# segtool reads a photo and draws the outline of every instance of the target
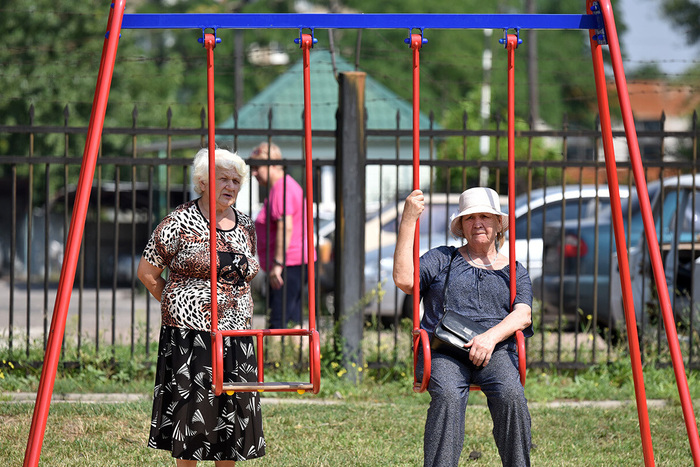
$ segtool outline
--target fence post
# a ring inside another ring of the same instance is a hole
[[[342,341],[343,364],[351,381],[357,382],[359,374],[358,369],[362,363],[362,351],[361,346],[364,318],[364,307],[362,303],[364,276],[365,177],[366,147],[364,92],[366,74],[362,72],[345,72],[339,74],[339,107],[337,116],[336,171],[336,228],[335,251],[335,296],[336,320]]]

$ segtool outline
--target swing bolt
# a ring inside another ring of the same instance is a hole
[[[198,42],[205,46],[205,36],[206,36],[205,32],[206,28],[202,28],[202,37],[198,38]],[[213,34],[215,38],[215,43],[217,44],[222,42],[221,38],[217,37],[216,36],[216,28],[212,28],[214,32],[213,33]]]
[[[295,43],[300,45],[300,49],[302,47],[303,43],[303,28],[299,28],[299,37],[294,39]],[[311,43],[311,47],[319,41],[314,36],[314,32],[313,28],[309,28],[311,29],[311,39],[312,37]]]
[[[500,39],[499,38],[499,43],[504,45],[507,48],[508,39],[507,41],[508,32],[508,28],[504,29],[504,37]],[[519,28],[514,28],[516,35],[517,39],[517,43],[518,45],[522,44],[523,40],[519,38]]]
[[[412,45],[412,37],[415,35],[412,33],[412,29],[409,29],[408,33],[408,37],[404,39],[404,43],[408,44],[410,48]],[[420,46],[424,45],[428,43],[428,39],[423,37],[423,30],[424,29],[420,28]]]
[[[110,33],[108,30],[105,34],[105,39],[107,40],[109,37]],[[111,3],[110,6],[111,9],[113,9],[115,8],[115,4],[113,3]],[[119,35],[119,39],[121,39],[121,32]]]
[[[595,17],[596,21],[596,34],[593,35],[591,39],[597,41],[599,45],[607,45],[607,37],[605,31],[605,27],[601,9],[598,2],[596,1],[592,3],[590,9]]]

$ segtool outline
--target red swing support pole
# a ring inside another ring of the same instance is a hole
[[[515,228],[515,115],[515,94],[514,90],[515,76],[515,50],[521,41],[518,34],[506,34],[505,44],[508,55],[507,64],[507,80],[508,92],[507,100],[508,166],[508,202],[510,207],[508,212],[509,222],[509,265],[510,271],[509,284],[511,312],[513,308],[517,290],[516,281],[516,260],[515,241],[516,237]],[[515,335],[519,362],[518,366],[521,383],[524,387],[526,378],[526,354],[525,339],[522,331],[517,331]]]
[[[413,313],[413,329],[412,333],[413,343],[414,377],[413,390],[420,393],[427,390],[431,372],[431,351],[427,332],[420,328],[420,288],[419,265],[420,243],[420,220],[417,220],[415,229],[413,247],[413,291],[412,295]],[[413,64],[412,68],[413,82],[413,130],[413,157],[412,161],[413,177],[413,191],[420,188],[419,168],[420,152],[420,57],[419,52],[424,42],[428,41],[420,34],[410,34],[408,40],[413,53]],[[423,373],[422,378],[419,382],[416,372],[419,351],[422,347],[423,359]]]
[[[312,156],[311,90],[310,85],[310,50],[316,40],[312,34],[302,34],[300,39],[303,58],[304,105],[305,180],[306,194],[306,216],[307,250],[308,281],[309,335],[310,340],[309,351],[310,379],[313,394],[317,394],[320,387],[320,338],[317,330],[315,317],[316,309],[315,269],[314,254],[315,249],[313,233],[313,179]]]
[[[597,90],[600,104],[600,97],[605,87],[602,58],[599,43],[608,43],[629,154],[640,206],[646,239],[670,352],[694,465],[700,467],[700,439],[679,343],[665,277],[662,260],[646,183],[621,55],[614,17],[610,0],[587,0],[587,13],[599,15],[602,21],[595,37],[591,32],[591,41]],[[650,435],[642,368],[636,329],[636,318],[633,307],[631,284],[624,282],[629,282],[629,267],[624,248],[624,231],[622,223],[622,212],[613,212],[617,252],[622,252],[624,257],[620,263],[621,279],[623,286],[624,309],[632,362],[633,374],[644,453],[645,466],[654,466],[653,450]],[[612,135],[607,136],[603,135],[610,140],[605,147],[606,165],[609,172],[614,166],[614,154],[612,150]],[[607,114],[607,132],[610,128],[609,117],[609,107],[600,110],[602,129],[603,125],[602,115]],[[611,185],[611,200],[619,198],[619,193],[613,194]]]
[[[313,189],[310,81],[310,49],[315,41],[311,34],[300,34],[300,38],[295,40],[301,47],[303,56],[305,155],[306,225],[307,242],[309,329],[274,329],[218,330],[217,303],[214,299],[217,295],[216,268],[212,266],[211,275],[212,313],[211,326],[212,350],[212,387],[215,395],[219,396],[223,393],[232,394],[237,391],[282,392],[295,391],[302,394],[309,390],[316,395],[320,389],[320,336],[316,329],[315,308],[315,275],[313,225]],[[309,382],[264,382],[264,363],[263,340],[264,336],[300,336],[309,338]],[[239,337],[246,336],[256,336],[258,376],[257,382],[242,382],[224,383],[223,378],[223,340],[225,336]],[[219,40],[212,34],[205,34],[202,40],[207,51],[207,67],[209,162],[209,174],[210,184],[215,178],[215,121],[213,49]],[[217,264],[215,223],[210,223],[210,237],[211,265]],[[209,212],[214,212],[214,193],[210,189]]]
[[[216,214],[215,190],[210,189],[208,195],[208,207],[210,215],[209,225],[210,235],[210,270],[211,318],[212,384],[214,391],[217,396],[223,392],[223,337],[218,328],[218,294],[217,279],[218,257],[216,245],[217,241],[216,224]],[[207,54],[206,72],[207,76],[207,114],[208,136],[208,171],[209,187],[215,186],[216,180],[216,166],[215,153],[216,149],[215,134],[215,121],[214,64],[214,49],[219,41],[215,34],[203,34],[202,42]]]
[[[85,223],[107,105],[125,7],[125,0],[114,0],[110,10],[96,87],[74,205],[54,308],[39,386],[23,464],[24,467],[34,467],[38,465],[42,447],[49,410],[65,329],[67,316]]]
[[[597,33],[591,29],[589,32],[593,63],[594,79],[596,87],[599,110],[600,124],[610,196],[614,235],[620,274],[623,302],[632,370],[644,462],[646,466],[654,466],[653,449],[641,359],[634,308],[629,266],[629,262],[621,204],[619,193],[619,186],[614,149],[608,98],[606,86],[602,48],[598,41]],[[593,13],[590,9],[593,2],[589,0],[589,14]]]

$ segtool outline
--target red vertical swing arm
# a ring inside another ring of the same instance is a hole
[[[630,275],[629,264],[625,235],[612,133],[608,99],[602,51],[602,47],[598,42],[595,31],[589,31],[593,63],[593,67],[599,110],[600,123],[605,159],[605,163],[610,195],[612,218],[620,275],[624,310],[632,370],[639,424],[644,459],[646,467],[654,465],[653,449],[643,375]],[[590,14],[593,1],[589,0],[588,5]]]
[[[311,113],[310,82],[310,50],[313,46],[313,37],[309,34],[301,34],[301,44],[303,59],[304,107],[305,178],[306,204],[307,259],[308,267],[308,296],[309,318],[309,329],[313,331],[316,327],[315,316],[315,275],[313,225],[313,181],[312,158],[312,136]]]
[[[208,196],[210,240],[210,277],[211,311],[212,365],[212,379],[215,394],[219,396],[222,392],[223,380],[223,337],[218,330],[218,298],[217,275],[217,258],[216,207],[215,198],[216,170],[215,153],[216,149],[215,134],[215,121],[214,64],[214,49],[218,40],[214,34],[206,33],[202,39],[207,55],[207,64],[206,68],[207,78],[207,114],[208,136],[208,169],[209,191]]]
[[[700,441],[693,407],[689,392],[688,384],[672,311],[655,227],[637,138],[621,56],[620,47],[610,0],[599,0],[599,5],[604,24],[618,95],[628,148],[641,210],[645,234],[666,332],[670,352],[692,455],[695,466],[700,466]]]
[[[430,378],[431,368],[431,355],[428,336],[425,330],[420,329],[420,287],[419,264],[420,242],[420,220],[418,220],[415,227],[413,247],[413,290],[412,294],[413,312],[413,331],[414,381],[413,388],[414,392],[423,392],[427,389]],[[413,155],[412,163],[413,173],[413,190],[419,189],[420,185],[419,174],[420,144],[420,65],[419,52],[422,44],[428,40],[423,39],[422,34],[411,34],[409,40],[413,55],[413,65],[412,69],[413,77]],[[417,378],[416,369],[418,361],[419,346],[422,346],[423,356],[423,374],[420,382]]]
[[[413,191],[420,188],[419,168],[420,150],[420,50],[422,46],[422,36],[419,34],[411,34],[411,44],[413,60],[412,72],[413,78],[413,84],[412,129],[413,133],[412,146]],[[412,297],[413,303],[413,329],[418,330],[420,325],[419,306],[420,301],[419,290],[419,265],[420,243],[420,218],[416,222],[413,245],[413,293]]]
[[[308,296],[309,318],[309,337],[310,341],[309,350],[310,382],[313,386],[312,393],[317,394],[320,388],[320,338],[316,326],[315,311],[316,313],[315,272],[314,252],[315,248],[313,234],[313,185],[312,152],[311,96],[310,79],[310,50],[313,46],[315,40],[312,34],[301,34],[301,44],[303,59],[304,105],[305,180],[306,204],[307,261],[308,267]]]
[[[114,0],[111,6],[91,114],[73,211],[67,239],[66,247],[46,350],[42,372],[24,459],[24,467],[34,467],[38,465],[41,451],[62,343],[83,233],[100,142],[114,67],[126,0]]]
[[[510,207],[508,212],[509,222],[509,260],[510,276],[509,283],[511,312],[516,297],[517,287],[515,240],[515,158],[515,94],[514,90],[515,76],[515,50],[518,46],[520,40],[517,34],[506,34],[506,49],[508,54],[507,65],[507,84],[508,88],[507,107],[508,122],[507,126],[508,138],[508,202]],[[519,359],[519,371],[521,383],[525,385],[526,373],[526,350],[522,331],[516,331],[516,337]]]

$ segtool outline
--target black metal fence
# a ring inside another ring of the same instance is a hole
[[[528,341],[529,366],[578,368],[626,357],[624,325],[610,317],[621,299],[615,284],[614,244],[610,236],[605,167],[597,129],[572,129],[563,124],[561,129],[522,127],[517,131],[516,189],[523,202],[516,203],[518,259],[531,269],[536,300],[532,311],[537,335]],[[206,128],[141,127],[135,111],[132,126],[106,128],[93,186],[79,264],[67,324],[65,341],[79,360],[82,348],[107,349],[128,346],[131,352],[152,352],[159,325],[159,305],[138,282],[135,271],[142,250],[155,224],[174,207],[192,197],[189,184],[191,157],[205,142]],[[46,343],[79,169],[86,128],[70,126],[68,109],[63,126],[34,125],[26,125],[0,126],[0,140],[24,141],[22,152],[0,150],[0,197],[7,205],[0,213],[0,287],[0,349],[9,356],[27,354]],[[365,189],[352,195],[365,200],[366,214],[360,218],[343,218],[332,195],[345,173],[336,169],[336,158],[314,159],[316,229],[319,251],[317,298],[320,328],[325,343],[333,338],[334,325],[346,318],[334,305],[334,295],[344,280],[344,271],[335,267],[340,249],[334,247],[334,222],[340,220],[365,238],[364,294],[355,298],[367,324],[363,327],[363,360],[373,365],[390,364],[410,353],[410,302],[396,288],[390,278],[390,264],[401,210],[400,203],[410,190],[410,157],[403,144],[412,138],[409,131],[366,129]],[[429,202],[423,248],[452,242],[446,226],[459,192],[471,185],[488,185],[507,195],[506,135],[498,120],[494,130],[469,130],[466,118],[461,129],[427,129],[422,131],[421,178]],[[680,131],[665,129],[665,118],[638,132],[648,181],[698,173],[697,117],[693,115]],[[688,204],[692,238],[668,280],[675,298],[692,312],[676,316],[686,364],[696,367],[698,359],[697,310],[700,291],[696,269],[700,238],[695,230],[700,211],[695,204]],[[653,290],[644,261],[636,279],[643,298],[639,318],[645,358],[663,364],[670,362]],[[271,129],[242,130],[235,127],[217,132],[224,144],[235,150],[261,140],[282,141],[303,151],[303,131]],[[588,273],[580,245],[571,259],[553,260],[547,256],[566,251],[568,235],[562,228],[562,216],[577,233],[591,226],[593,269]],[[622,131],[615,131],[620,182],[633,198],[634,187]],[[239,208],[254,216],[264,195],[251,183]],[[255,327],[265,327],[264,279],[257,279]],[[633,227],[634,202],[626,204],[628,247],[642,250]],[[303,158],[284,158],[285,169],[301,181]],[[661,219],[671,231],[683,221],[662,210]],[[314,132],[314,138],[334,142],[336,131]],[[576,196],[550,199],[549,194],[579,192]],[[599,188],[591,198],[582,195],[588,185]],[[564,289],[575,283],[573,299]],[[547,198],[537,193],[547,186]],[[332,213],[325,223],[323,213]]]

